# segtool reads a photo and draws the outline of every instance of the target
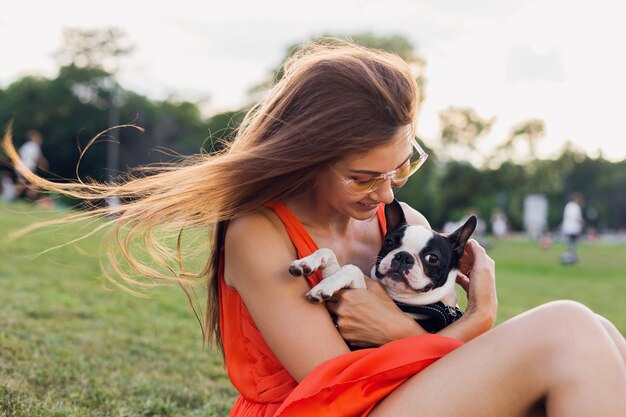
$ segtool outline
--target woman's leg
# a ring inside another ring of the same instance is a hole
[[[619,331],[614,324],[604,317],[599,315],[596,315],[610,336],[613,340],[621,355],[626,364],[626,340],[622,334]]]
[[[587,308],[577,303],[564,301],[550,303],[527,312],[500,325],[442,358],[406,382],[387,397],[372,411],[370,417],[389,416],[399,417],[418,416],[423,417],[449,415],[487,417],[524,416],[543,404],[548,416],[565,416],[569,417],[588,416],[616,417],[626,416],[626,367],[614,340],[594,314]]]

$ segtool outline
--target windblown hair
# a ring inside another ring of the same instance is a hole
[[[409,66],[395,54],[359,46],[350,42],[333,40],[305,44],[285,62],[283,76],[262,100],[247,113],[233,141],[218,153],[193,155],[177,163],[150,169],[150,175],[130,176],[118,183],[51,182],[37,176],[23,167],[13,146],[9,129],[4,140],[4,148],[20,173],[41,189],[92,202],[115,197],[121,199],[121,204],[99,207],[74,215],[72,219],[103,217],[112,225],[107,257],[124,284],[149,286],[161,282],[179,282],[184,289],[200,323],[206,341],[214,340],[221,350],[217,269],[227,223],[230,219],[257,210],[270,202],[295,197],[314,186],[318,169],[351,155],[364,153],[391,140],[400,128],[414,126],[418,99],[418,87]],[[209,231],[209,256],[199,272],[189,273],[182,261],[181,242],[183,231],[191,228]],[[184,283],[193,283],[205,278],[209,287],[205,319],[200,318]],[[132,249],[133,241],[140,241],[149,258],[136,256]],[[167,230],[178,236],[175,247],[162,241]],[[131,267],[132,274],[119,267],[122,262]]]

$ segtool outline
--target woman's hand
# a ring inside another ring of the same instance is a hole
[[[457,282],[467,293],[468,301],[465,315],[469,317],[475,317],[485,326],[487,330],[492,327],[496,319],[498,302],[497,298],[495,278],[495,262],[487,254],[484,248],[475,239],[470,239],[465,246],[465,253],[461,261],[461,272],[457,278]]]
[[[352,346],[363,347],[379,346],[394,340],[426,332],[408,316],[401,311],[378,282],[365,278],[369,289],[349,289],[340,291],[330,300],[326,302],[327,309],[336,317],[335,322],[342,337]]]

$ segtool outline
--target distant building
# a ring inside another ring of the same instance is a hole
[[[530,194],[525,197],[524,201],[523,222],[524,228],[528,236],[532,238],[539,239],[547,228],[548,208],[548,202],[546,196],[539,194]]]

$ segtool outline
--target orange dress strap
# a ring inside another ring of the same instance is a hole
[[[301,222],[289,208],[282,202],[274,202],[267,205],[270,209],[272,209],[283,224],[290,238],[297,250],[299,257],[304,257],[318,249],[319,249],[317,245],[308,233]]]

